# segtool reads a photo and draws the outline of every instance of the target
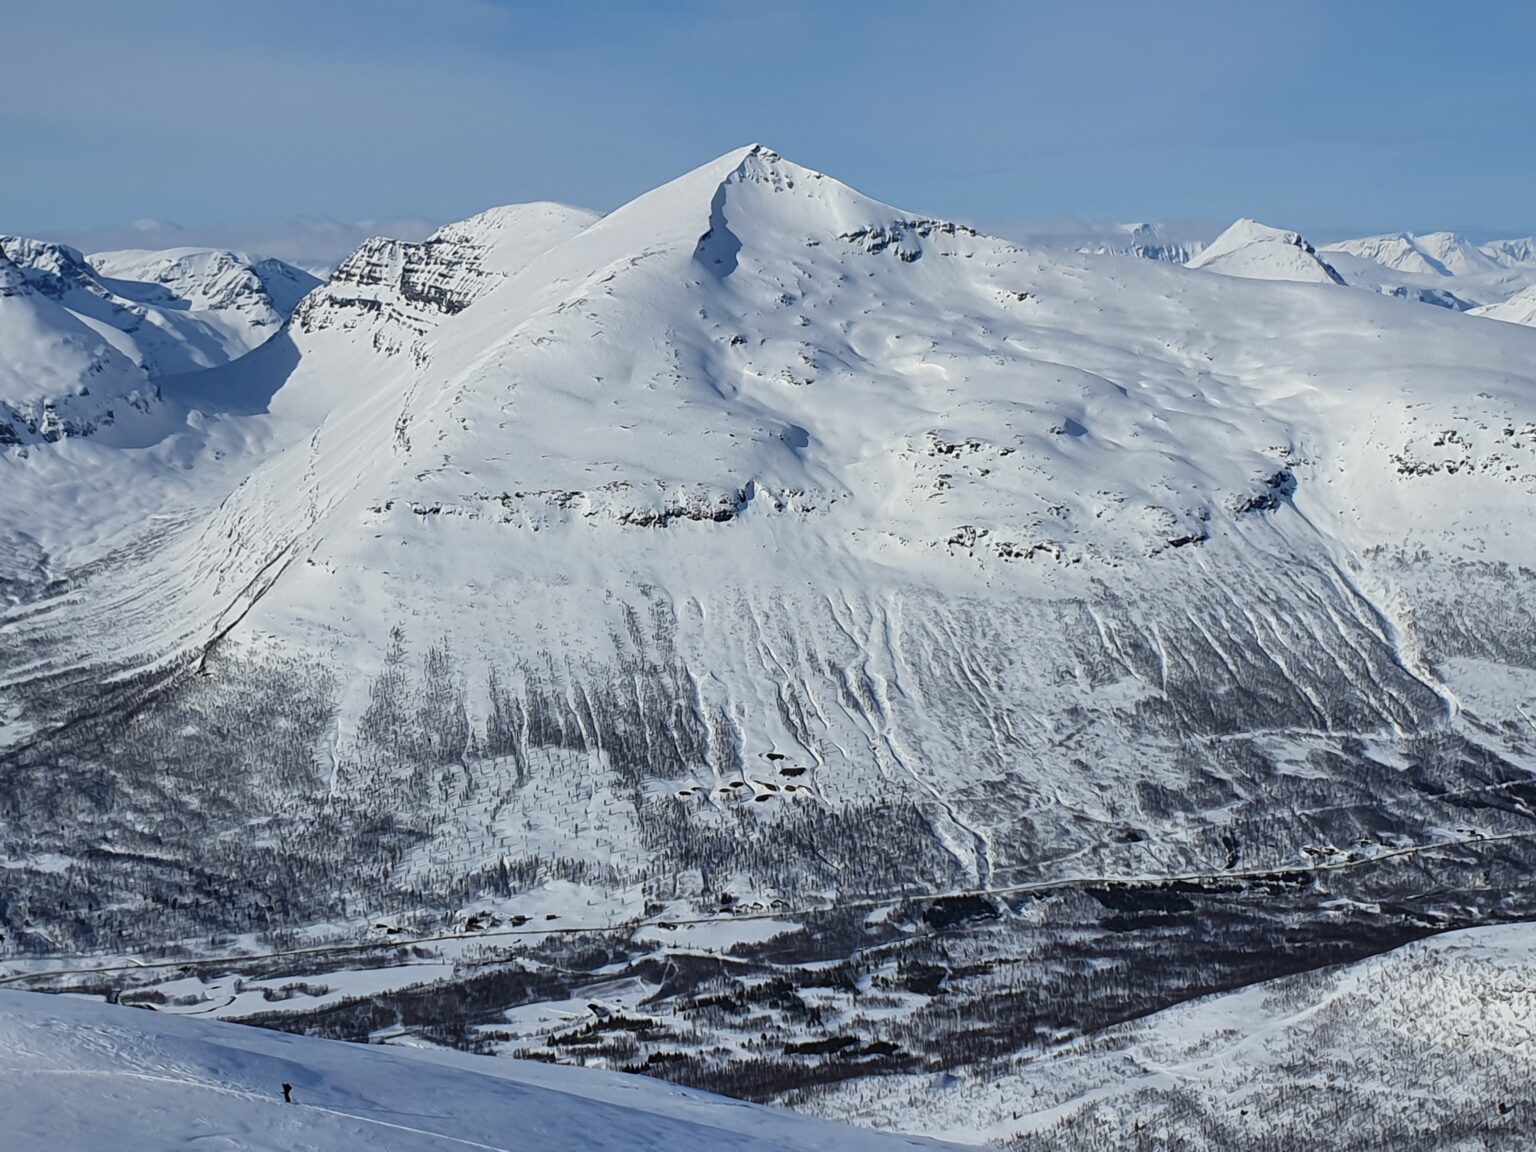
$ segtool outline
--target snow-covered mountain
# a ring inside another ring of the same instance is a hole
[[[275,330],[321,281],[308,273],[276,259],[256,259],[234,252],[212,249],[180,248],[164,250],[126,250],[94,253],[87,259],[102,277],[129,282],[121,288],[125,295],[144,297],[140,285],[154,285],[164,290],[162,294],[149,294],[145,303],[194,311],[226,314],[232,325],[250,330],[244,346],[234,345],[230,350],[235,356],[262,342],[261,329]]]
[[[1478,277],[1531,260],[1530,241],[1505,241],[1479,246],[1452,231],[1418,235],[1403,233],[1344,241],[1324,246],[1324,251],[1344,253],[1380,264],[1392,270],[1418,275],[1435,275],[1445,277]]]
[[[1518,265],[1536,265],[1536,237],[1524,237],[1515,239],[1493,241],[1481,246],[1481,251],[1499,264],[1506,267]]]
[[[1406,234],[1386,235],[1341,242],[1327,246],[1327,250],[1341,252],[1374,262],[1397,271],[1420,275],[1452,276],[1469,270],[1475,262],[1482,271],[1493,264],[1461,237],[1451,233],[1439,233],[1415,238]]]
[[[1097,255],[1125,255],[1184,264],[1248,278],[1340,283],[1404,300],[1459,311],[1492,308],[1536,285],[1536,240],[1529,238],[1495,241],[1480,246],[1453,232],[1388,234],[1338,242],[1315,248],[1297,232],[1275,228],[1241,219],[1209,245],[1171,238],[1157,225],[1127,225],[1074,244],[1075,251]],[[1044,247],[1061,247],[1048,232],[1040,237]]]
[[[238,360],[163,382],[161,410],[119,416],[115,434],[6,451],[0,679],[1,928],[18,965],[51,966],[79,954],[218,953],[183,994],[199,1009],[259,998],[311,1027],[364,1038],[403,1019],[454,1042],[635,1066],[744,1091],[773,1092],[1049,1043],[1213,989],[1359,955],[1437,927],[1528,913],[1529,714],[1536,714],[1536,540],[1521,530],[1536,501],[1536,333],[1347,289],[1301,237],[1244,221],[1189,267],[1033,250],[881,203],[759,146],[725,155],[601,218],[551,204],[500,208],[414,244],[371,240],[304,301],[281,334]],[[368,954],[343,991],[244,987],[263,952],[286,974],[327,974],[355,963]]]
[[[1201,268],[1239,277],[1342,284],[1400,299],[1457,311],[1476,311],[1481,315],[1500,315],[1499,307],[1506,301],[1515,301],[1536,281],[1536,262],[1531,261],[1532,245],[1528,240],[1501,241],[1478,247],[1455,233],[1383,235],[1315,248],[1297,233],[1273,228],[1242,219],[1186,263],[1188,267]],[[1504,312],[1518,316],[1522,307],[1516,301]]]
[[[1225,674],[1238,692],[1260,675],[1269,723],[1316,730],[1442,725],[1463,698],[1407,632],[1417,568],[1385,575],[1423,550],[1445,564],[1525,554],[1504,532],[1533,485],[1528,339],[1354,294],[1218,280],[1155,264],[1046,260],[957,226],[904,214],[758,147],[727,155],[599,220],[543,205],[489,214],[420,246],[370,243],[301,308],[282,342],[197,379],[196,422],[227,428],[216,403],[263,395],[262,454],[240,472],[210,465],[204,511],[185,503],[121,564],[71,546],[71,535],[28,529],[55,572],[96,563],[90,587],[20,603],[7,622],[11,682],[105,667],[95,636],[111,620],[114,676],[200,653],[214,638],[271,637],[287,650],[348,668],[329,757],[354,760],[392,650],[451,649],[469,716],[540,707],[544,692],[638,711],[619,725],[696,725],[693,743],[641,754],[646,788],[708,826],[734,823],[732,796],[791,819],[797,803],[892,793],[921,807],[957,880],[1033,866],[1006,830],[1032,809],[991,795],[1029,758],[1029,788],[1057,797],[1052,835],[1096,837],[1105,797],[1058,743],[1065,714],[1105,702],[1095,681],[1008,660],[1021,647],[1103,662],[1128,702],[1207,698],[1208,626],[1172,615],[1160,589],[1178,586],[1221,616],[1221,648],[1250,652]],[[1245,223],[1198,262],[1329,278],[1300,238]],[[1235,585],[1271,586],[1276,554],[1331,624],[1279,593],[1275,629],[1220,605]],[[944,653],[986,635],[1002,647],[972,672],[992,686],[974,700]],[[12,483],[46,507],[57,476],[50,458],[8,462]],[[659,688],[629,704],[608,696],[634,659]],[[1053,604],[1122,621],[1074,638]],[[1175,732],[1146,778],[1174,782],[1183,737]],[[47,731],[48,711],[15,698],[16,730]],[[625,875],[643,875],[652,850],[632,841],[617,848]],[[593,772],[614,772],[618,730],[593,744]],[[768,754],[805,767],[798,783],[759,773]],[[598,741],[592,717],[561,719],[562,740]],[[164,481],[147,469],[124,484],[146,502]],[[491,827],[482,852],[485,867],[516,843]],[[551,754],[520,726],[517,755],[542,763]],[[1119,722],[1102,712],[1105,759],[1122,749]],[[1179,723],[1242,728],[1251,716],[1196,720],[1206,703]],[[1377,352],[1386,331],[1409,371]]]
[[[1405,299],[1461,310],[1497,304],[1536,283],[1536,249],[1530,240],[1497,241],[1479,246],[1456,233],[1440,232],[1420,235],[1401,233],[1340,242],[1322,247],[1327,258],[1350,284]]]
[[[1138,222],[1119,226],[1099,237],[1087,241],[1079,240],[1076,245],[1076,251],[1086,254],[1103,255],[1126,255],[1140,258],[1184,264],[1198,256],[1205,246],[1203,242],[1155,223]]]
[[[1536,327],[1536,283],[1532,286],[1498,303],[1486,305],[1470,310],[1473,315]]]
[[[1343,284],[1344,280],[1299,233],[1270,227],[1249,219],[1241,219],[1228,228],[1198,254],[1185,262],[1186,266],[1251,279]]]
[[[233,253],[186,249],[164,252],[110,253],[88,259],[67,246],[15,237],[0,237],[0,434],[0,443],[19,444],[92,434],[131,409],[147,414],[159,399],[158,379],[224,364],[260,345],[280,328],[300,299],[319,281],[278,261],[252,262]]]
[[[875,1152],[960,1146],[869,1132],[677,1088],[640,1077],[568,1069],[412,1048],[348,1045],[65,998],[0,991],[0,1109],[8,1152],[161,1152],[180,1148],[362,1150],[389,1149],[409,1152],[471,1148],[492,1152],[537,1148],[544,1152]]]
[[[148,405],[155,395],[142,365],[121,348],[127,337],[107,338],[103,329],[119,330],[62,303],[71,280],[86,272],[71,250],[24,247],[13,240],[0,241],[0,345],[5,351],[0,363],[0,444],[9,445],[94,431],[100,422],[114,419],[116,404]]]

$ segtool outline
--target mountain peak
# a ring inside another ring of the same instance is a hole
[[[1496,273],[1511,263],[1519,263],[1521,250],[1517,241],[1479,247],[1460,234],[1448,230],[1421,234],[1402,232],[1344,241],[1326,247],[1327,251],[1340,252],[1379,264],[1396,271],[1417,275],[1449,277]]]
[[[695,256],[708,268],[726,276],[734,269],[734,255],[743,245],[768,249],[890,228],[913,217],[820,172],[801,166],[763,144],[752,144],[727,153],[626,204],[589,229],[593,243],[616,244],[619,251],[638,252],[673,244],[696,245]]]
[[[7,279],[15,286],[23,284],[29,289],[56,299],[72,289],[86,287],[99,291],[92,268],[79,250],[63,244],[17,236],[0,236],[0,260],[11,266]]]
[[[1341,284],[1345,283],[1337,272],[1300,233],[1263,224],[1250,218],[1240,218],[1185,266],[1243,278]]]

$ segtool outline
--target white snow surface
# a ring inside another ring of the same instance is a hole
[[[1252,279],[1342,284],[1342,280],[1336,272],[1299,233],[1271,227],[1250,219],[1240,219],[1186,263],[1187,267]]]
[[[1482,306],[1471,310],[1469,314],[1529,326],[1536,326],[1536,285],[1534,285],[1501,302]]]
[[[1344,241],[1323,246],[1320,251],[1350,285],[1408,299],[1461,310],[1496,305],[1536,285],[1536,242],[1529,238],[1498,241],[1478,245],[1454,232],[1438,232],[1425,234],[1397,233]]]
[[[1097,581],[1152,589],[1234,565],[1264,568],[1276,553],[1357,567],[1366,550],[1424,548],[1436,554],[1536,561],[1536,541],[1509,528],[1536,491],[1536,392],[1532,334],[1322,284],[1262,283],[1210,276],[1159,262],[1043,254],[884,205],[759,146],[730,153],[600,218],[552,205],[511,206],[444,229],[423,245],[371,241],[302,304],[282,336],[230,365],[165,382],[169,418],[119,421],[118,440],[70,441],[5,456],[6,482],[30,513],[10,527],[16,548],[48,572],[67,571],[135,545],[137,559],[102,575],[84,596],[41,597],[14,610],[6,626],[27,663],[0,680],[90,664],[109,620],[117,659],[144,665],[224,635],[297,644],[356,670],[341,722],[354,720],[396,623],[422,643],[450,642],[470,684],[502,653],[558,651],[569,660],[608,654],[625,605],[661,602],[677,621],[680,656],[712,673],[705,686],[762,748],[785,747],[815,763],[873,739],[879,772],[909,763],[898,735],[820,717],[821,747],[788,730],[775,689],[786,657],[758,638],[763,614],[796,616],[827,645],[855,644],[883,685],[899,685],[917,654],[892,643],[906,619],[935,620],[956,603],[995,605],[1003,628],[1021,597],[1071,597]],[[1247,223],[1200,257],[1209,268],[1224,254],[1318,262],[1298,236]],[[908,695],[905,717],[942,741],[942,720]],[[1290,476],[1296,492],[1259,507]]]
[[[514,1152],[536,1147],[541,1152],[717,1152],[853,1152],[956,1147],[925,1140],[869,1132],[683,1089],[641,1077],[426,1049],[353,1045],[42,994],[0,992],[0,1142],[10,1152],[170,1152],[179,1148],[261,1152],[377,1150]],[[282,1084],[293,1084],[293,1104],[283,1103]]]
[[[0,235],[0,444],[17,444],[91,435],[134,413],[162,415],[157,379],[225,364],[244,355],[279,331],[300,300],[320,281],[277,260],[253,261],[238,253],[201,249],[108,253],[87,259],[72,247]]]

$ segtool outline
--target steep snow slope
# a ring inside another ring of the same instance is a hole
[[[0,992],[0,1109],[7,1152],[169,1152],[174,1149],[286,1150],[505,1150],[537,1148],[544,1152],[653,1149],[659,1152],[790,1151],[852,1152],[954,1147],[916,1139],[876,1134],[693,1092],[646,1079],[434,1051],[347,1045],[217,1023],[193,1021],[73,999]],[[282,1084],[292,1084],[294,1103],[283,1103]]]
[[[324,370],[317,298],[299,322],[313,344],[273,406],[308,405],[333,381],[346,382],[323,427],[298,450],[256,473],[247,488],[260,508],[291,506],[296,490],[327,510],[302,529],[317,544],[312,566],[345,582],[388,569],[391,580],[438,582],[430,557],[401,566],[397,549],[436,541],[471,548],[488,588],[539,582],[546,557],[566,577],[578,546],[595,546],[606,560],[642,565],[616,583],[661,581],[677,547],[705,565],[704,541],[734,571],[765,545],[911,571],[917,578],[984,587],[991,579],[1057,584],[1070,566],[1146,563],[1267,507],[1265,493],[1288,488],[1288,462],[1331,438],[1332,411],[1371,401],[1315,382],[1340,355],[1368,358],[1380,318],[1357,312],[1357,332],[1326,348],[1301,335],[1255,361],[1238,338],[1203,334],[1204,309],[1255,330],[1271,318],[1243,312],[1250,298],[1176,279],[1153,316],[1107,318],[1115,280],[1074,284],[1081,274],[942,223],[912,219],[760,149],[730,156],[629,205],[533,261],[435,329],[394,385],[386,382],[404,359],[381,366],[367,400],[352,396],[351,378]],[[1349,304],[1306,294],[1274,300],[1278,310],[1333,326]],[[1394,444],[1359,484],[1362,500],[1401,491]],[[368,613],[371,597],[335,589],[327,577],[291,599],[316,606],[337,595]],[[1160,283],[1125,288],[1129,308],[1144,309]],[[1067,319],[1082,299],[1098,299],[1100,315]],[[704,534],[697,544],[672,544],[665,528]],[[614,588],[614,576],[582,566],[581,574]],[[1265,242],[1310,261],[1303,250],[1272,236]],[[257,617],[284,613],[278,596]],[[1397,339],[1421,338],[1409,322]]]
[[[1161,1146],[1197,1149],[1284,1147],[1289,1149],[1515,1147],[1528,1145],[1536,1063],[1536,1003],[1530,991],[1536,975],[1536,927],[1520,924],[1451,933],[1348,966],[1276,980],[1184,1005],[1078,1040],[948,1076],[894,1077],[815,1092],[806,1110],[891,1128],[1024,1149],[1109,1149],[1152,1138]]]
[[[1343,280],[1309,243],[1296,232],[1273,228],[1249,219],[1243,219],[1236,222],[1186,263],[1187,267],[1254,279],[1343,284]]]
[[[289,333],[229,367],[177,382],[179,404],[227,411],[213,429],[245,428],[247,467],[211,462],[200,505],[186,483],[165,517],[64,589],[35,584],[6,616],[0,675],[31,770],[9,778],[23,791],[58,779],[45,733],[70,721],[77,686],[198,657],[220,636],[227,654],[276,653],[327,671],[280,681],[328,694],[295,712],[293,759],[206,749],[194,761],[253,765],[218,795],[199,774],[124,789],[66,824],[14,825],[7,850],[28,860],[76,859],[71,836],[137,843],[133,806],[181,796],[205,867],[250,885],[226,820],[282,828],[261,850],[325,854],[327,872],[281,858],[288,922],[360,929],[383,902],[456,918],[476,899],[561,878],[621,918],[656,902],[698,906],[728,892],[763,900],[995,885],[1045,875],[1276,866],[1438,834],[1455,818],[1426,802],[1401,764],[1443,765],[1445,789],[1487,784],[1467,763],[1524,771],[1519,710],[1532,701],[1520,566],[1536,560],[1522,523],[1536,492],[1532,334],[1315,284],[1262,283],[1140,262],[1035,255],[960,226],[912,216],[757,147],[731,153],[599,219],[545,207],[479,219],[420,246],[371,244],[300,308]],[[206,937],[197,916],[253,932],[273,915],[245,892],[180,911],[188,940]],[[1228,238],[1227,255],[1314,262],[1304,245],[1254,226]],[[62,947],[83,931],[72,912],[29,919],[27,947]],[[43,509],[56,500],[39,454],[5,464]],[[190,718],[170,730],[181,741],[229,739],[236,727]],[[1425,754],[1420,742],[1473,740],[1487,761]],[[117,907],[79,911],[131,936],[142,921]],[[63,894],[106,857],[34,887]],[[166,773],[182,752],[121,753]],[[365,839],[415,819],[410,846]],[[202,665],[211,678],[245,674],[235,659]],[[501,222],[512,246],[504,259],[484,236]],[[366,841],[343,853],[332,818]]]

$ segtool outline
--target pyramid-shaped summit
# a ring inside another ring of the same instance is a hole
[[[1185,266],[1242,278],[1320,283],[1345,284],[1343,278],[1298,232],[1275,228],[1244,217],[1235,222]]]
[[[801,249],[809,239],[823,241],[848,234],[901,231],[900,223],[913,220],[913,215],[871,198],[836,179],[796,163],[760,143],[733,150],[623,205],[590,229],[573,248],[645,251],[697,244],[697,258],[710,270],[726,274],[734,270],[733,255],[744,244],[770,250],[787,243]]]

